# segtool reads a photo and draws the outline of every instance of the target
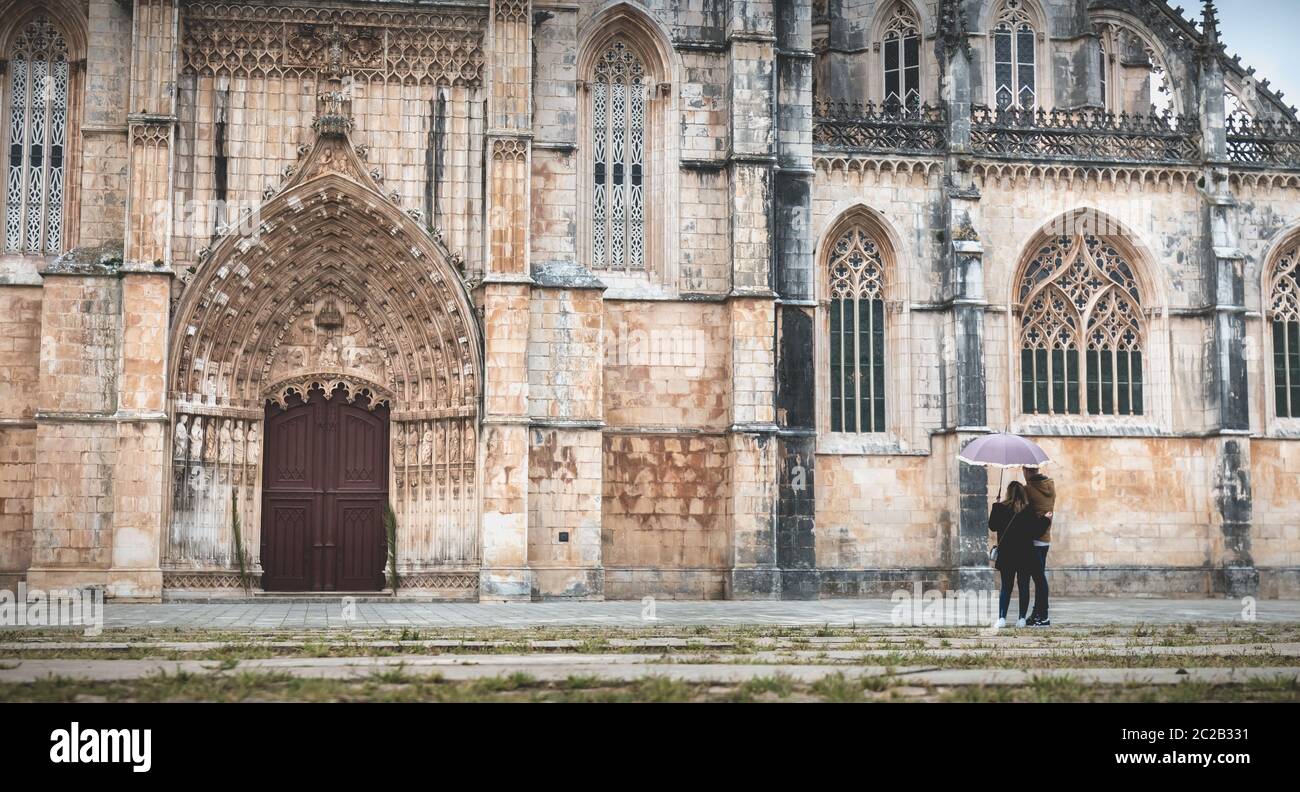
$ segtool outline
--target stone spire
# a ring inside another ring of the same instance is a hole
[[[1202,15],[1202,31],[1203,35],[1202,50],[1208,56],[1214,56],[1223,49],[1220,39],[1217,14],[1217,9],[1213,0],[1204,0]]]

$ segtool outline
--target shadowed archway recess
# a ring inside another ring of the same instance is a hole
[[[173,413],[173,487],[171,526],[163,562],[175,588],[221,588],[219,571],[237,569],[242,551],[247,569],[258,573],[258,534],[264,406],[269,400],[282,404],[291,392],[306,400],[314,387],[350,401],[365,393],[368,405],[386,404],[391,416],[390,492],[398,521],[398,568],[413,587],[440,587],[449,580],[468,588],[478,561],[475,454],[482,375],[481,336],[469,296],[447,250],[378,188],[345,134],[322,135],[281,191],[227,231],[197,266],[172,313],[168,393]],[[232,529],[233,514],[240,515],[241,536]]]

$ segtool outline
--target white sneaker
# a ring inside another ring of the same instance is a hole
[[[1017,620],[1016,626],[1019,628],[1023,628],[1027,626],[1026,619],[1022,618]]]
[[[1006,618],[1000,618],[993,624],[993,629],[1001,629],[1006,627]]]

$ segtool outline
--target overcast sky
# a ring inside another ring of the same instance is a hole
[[[1285,104],[1300,106],[1300,35],[1300,0],[1218,0],[1221,37],[1229,55],[1240,54],[1243,65],[1256,67],[1256,77],[1270,80],[1270,88],[1283,90]],[[1196,9],[1196,19],[1199,23],[1201,3],[1196,0],[1181,0],[1171,5],[1182,5],[1187,9]]]

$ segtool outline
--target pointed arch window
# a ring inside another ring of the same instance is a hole
[[[58,253],[62,246],[63,209],[68,118],[69,77],[68,47],[63,37],[47,18],[38,15],[23,27],[9,52],[8,109],[5,167],[4,249],[8,252]]]
[[[1281,418],[1300,418],[1300,241],[1279,257],[1270,280],[1268,310],[1272,333],[1276,415]]]
[[[863,226],[856,225],[837,238],[830,256],[829,352],[831,427],[832,432],[885,432],[885,267],[880,244]]]
[[[1113,112],[1119,112],[1163,114],[1174,110],[1175,96],[1164,61],[1146,35],[1123,23],[1110,21],[1097,24],[1096,29],[1101,47],[1100,75],[1102,100],[1105,108]],[[1139,69],[1145,83],[1145,104],[1130,107],[1131,101],[1125,101],[1126,85],[1133,86],[1132,78],[1126,78],[1125,74],[1135,68]]]
[[[648,93],[646,68],[640,57],[623,40],[615,38],[596,61],[590,92],[592,128],[592,217],[591,252],[593,268],[611,270],[646,270],[646,126]]]
[[[883,103],[887,106],[900,106],[910,110],[918,109],[921,103],[920,82],[920,26],[914,12],[903,4],[894,7],[884,28],[881,45],[883,74],[884,78]]]
[[[1036,31],[1032,18],[1021,0],[1005,0],[996,16],[993,31],[995,105],[1000,111],[1014,107],[1031,111],[1037,106]]]
[[[1054,237],[1038,250],[1019,282],[1017,297],[1022,307],[1020,335],[1022,411],[1028,414],[1080,414],[1083,408],[1090,415],[1142,415],[1144,407],[1143,336],[1141,298],[1131,264],[1113,241],[1090,234]]]

